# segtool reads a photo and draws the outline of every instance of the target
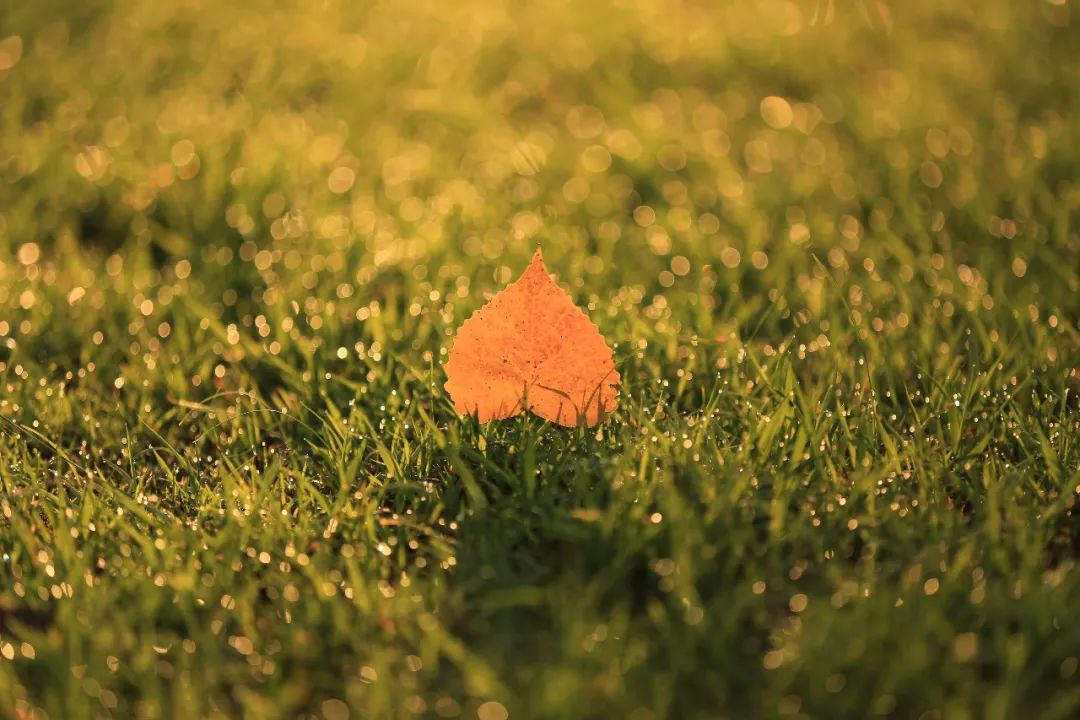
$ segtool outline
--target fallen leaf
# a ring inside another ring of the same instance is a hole
[[[445,367],[448,379],[445,386],[459,414],[475,414],[481,422],[511,417],[525,410],[565,426],[596,425],[615,409],[619,375],[614,366],[613,355],[596,326],[550,278],[538,248],[525,272],[466,320],[459,329]]]

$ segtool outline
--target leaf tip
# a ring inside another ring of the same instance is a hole
[[[544,262],[542,254],[542,248],[538,246],[530,262],[523,273],[521,277],[532,277],[539,273],[547,278],[548,271]]]

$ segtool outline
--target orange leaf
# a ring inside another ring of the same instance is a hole
[[[448,378],[445,386],[460,414],[476,414],[481,422],[511,417],[526,409],[550,421],[568,426],[597,424],[615,409],[619,373],[615,370],[612,352],[595,325],[551,279],[538,249],[525,272],[465,321],[459,329],[445,367]]]

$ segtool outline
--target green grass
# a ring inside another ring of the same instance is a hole
[[[34,0],[0,7],[0,718],[627,718],[1070,718],[1080,713],[1080,403],[1080,23],[1075,2],[886,3],[521,3],[187,2]],[[613,344],[623,383],[619,411],[599,428],[568,430],[527,415],[483,426],[453,414],[441,369],[456,326],[524,267],[539,244],[552,271]]]

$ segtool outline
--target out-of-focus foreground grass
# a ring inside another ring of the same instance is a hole
[[[954,2],[454,2],[33,0],[0,4],[0,718],[445,717],[449,718],[1074,717],[1080,710],[1079,369],[1080,335],[1080,17],[1074,0]],[[452,413],[441,367],[454,328],[522,268],[539,243],[551,268],[612,342],[624,382],[619,412],[599,429],[569,431],[526,416],[481,427]]]

